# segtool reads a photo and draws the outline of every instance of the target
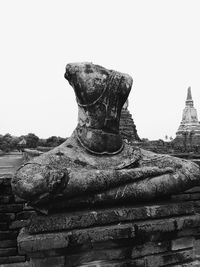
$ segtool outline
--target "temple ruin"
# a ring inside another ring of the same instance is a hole
[[[137,132],[136,126],[133,119],[131,114],[128,109],[128,102],[127,100],[123,107],[121,112],[120,123],[119,127],[120,133],[123,139],[127,140],[129,142],[141,141],[141,140]]]
[[[119,267],[126,266],[145,267],[180,266],[189,267],[199,263],[199,230],[200,216],[199,212],[200,186],[200,171],[199,166],[192,162],[161,154],[156,154],[137,147],[130,142],[126,142],[120,134],[119,127],[121,110],[129,94],[132,84],[132,76],[89,63],[67,64],[65,77],[73,88],[77,97],[77,103],[79,107],[78,124],[71,137],[66,140],[63,144],[48,152],[31,160],[19,168],[12,180],[12,190],[19,198],[23,198],[36,211],[18,235],[18,245],[19,253],[30,260],[30,267]]]
[[[173,142],[175,147],[180,147],[185,148],[186,151],[191,151],[195,149],[195,147],[200,147],[200,123],[198,119],[196,107],[195,109],[194,104],[192,97],[191,91],[191,87],[189,87],[187,93],[187,98],[185,102],[185,107],[183,111],[182,118],[180,125],[176,134],[176,137]]]

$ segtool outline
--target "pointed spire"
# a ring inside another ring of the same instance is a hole
[[[188,87],[187,96],[186,102],[186,106],[190,106],[193,107],[193,103],[191,91],[191,87]]]
[[[187,100],[192,100],[191,87],[188,87],[187,98]]]

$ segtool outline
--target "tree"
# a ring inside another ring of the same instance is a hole
[[[29,133],[29,134],[25,136],[26,143],[27,141],[26,147],[31,148],[36,148],[38,144],[39,138],[39,137],[32,133]]]
[[[49,137],[46,141],[46,146],[53,147],[55,147],[63,143],[66,139],[61,137],[53,136]]]
[[[8,151],[12,150],[12,136],[10,134],[6,134],[3,136],[1,136],[0,141],[0,149],[5,152],[10,152]]]

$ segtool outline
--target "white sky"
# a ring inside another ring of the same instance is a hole
[[[1,98],[0,107],[0,133],[4,134],[8,132],[14,135],[20,135],[32,132],[41,137],[48,137],[53,135],[65,137],[69,136],[77,124],[77,109],[73,90],[64,78],[65,64],[73,62],[89,61],[112,69],[128,73],[133,77],[134,82],[129,101],[129,109],[132,114],[141,138],[157,139],[164,138],[166,134],[174,137],[182,117],[182,111],[185,105],[187,87],[191,85],[194,102],[198,112],[200,107],[200,1],[190,0],[146,0],[73,0],[67,1],[57,0],[7,0],[0,2],[0,94]]]

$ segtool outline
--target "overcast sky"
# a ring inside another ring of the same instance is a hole
[[[17,136],[31,132],[36,134],[40,137],[48,137],[53,135],[66,137],[71,134],[77,123],[77,108],[73,90],[64,78],[65,64],[72,62],[90,61],[108,68],[131,74],[134,81],[129,101],[129,109],[133,116],[140,138],[163,139],[166,135],[174,137],[181,120],[188,86],[191,86],[195,106],[200,114],[200,1],[168,0],[163,1],[159,0],[140,0],[136,1],[132,0],[53,0],[8,0],[0,2],[0,98],[0,134],[10,133]]]

